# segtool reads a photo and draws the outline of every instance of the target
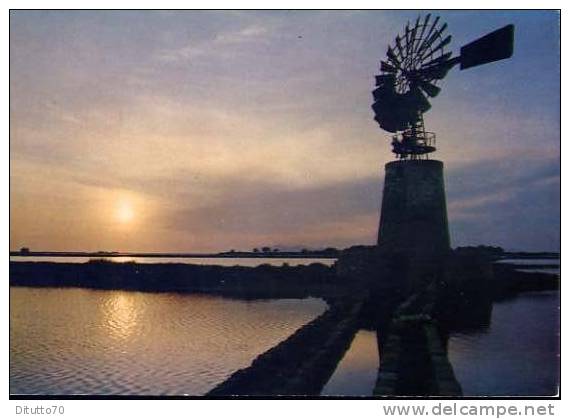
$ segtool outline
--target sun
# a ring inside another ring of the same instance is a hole
[[[133,221],[135,217],[135,213],[133,207],[131,203],[127,201],[121,201],[118,205],[116,211],[116,217],[118,221],[122,224],[128,224]]]

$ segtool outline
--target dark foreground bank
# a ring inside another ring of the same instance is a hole
[[[212,294],[236,298],[252,299],[265,298],[301,298],[310,297],[329,298],[345,294],[348,290],[347,283],[336,276],[334,268],[317,263],[297,266],[283,266],[261,265],[257,267],[236,266],[232,267],[168,263],[160,264],[116,263],[102,260],[83,263],[21,262],[10,262],[10,286],[56,287],[77,287],[112,290],[133,290],[151,292],[175,292]]]

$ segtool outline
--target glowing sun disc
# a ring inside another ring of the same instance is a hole
[[[129,203],[125,202],[122,202],[118,207],[116,212],[117,220],[122,223],[129,223],[133,220],[135,215],[132,207]]]

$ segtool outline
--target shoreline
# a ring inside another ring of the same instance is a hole
[[[82,257],[105,258],[127,257],[152,258],[279,258],[320,259],[338,259],[339,255],[327,253],[277,252],[258,253],[248,252],[206,253],[147,253],[97,252],[36,252],[22,253],[18,251],[10,251],[10,257],[14,256],[19,257]]]
[[[41,251],[31,251],[27,252],[17,251],[10,251],[8,256],[27,257],[78,257],[113,258],[118,257],[163,258],[289,258],[312,259],[338,259],[343,252],[340,250],[335,252],[312,251],[302,252],[287,252],[283,251],[273,252],[250,252],[236,251],[213,253],[167,253],[129,252],[111,252],[101,251],[97,252]],[[496,260],[511,259],[560,259],[560,252],[503,252]]]

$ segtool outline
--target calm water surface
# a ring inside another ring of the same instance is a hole
[[[376,332],[365,330],[360,330],[355,336],[348,351],[340,362],[329,381],[323,389],[320,395],[327,396],[371,396],[376,381],[379,364],[379,354],[376,335]]]
[[[312,263],[320,263],[329,266],[333,265],[336,259],[322,258],[234,258],[227,257],[221,258],[200,258],[176,257],[174,258],[164,257],[89,257],[71,256],[67,257],[61,256],[11,256],[9,261],[38,262],[77,263],[84,263],[94,259],[104,259],[118,263],[129,262],[134,262],[143,264],[148,263],[175,263],[224,266],[248,266],[253,267],[265,264],[280,266],[286,264],[291,266],[304,265],[308,265]]]
[[[560,300],[558,291],[522,294],[511,300],[495,303],[493,307],[490,328],[478,333],[451,335],[448,345],[449,359],[466,396],[545,396],[555,394],[559,378]]]
[[[327,305],[319,299],[258,301],[248,302],[207,296],[73,289],[11,287],[10,295],[10,393],[15,394],[145,394],[151,395],[203,394],[225,379],[236,370],[248,366],[257,355],[264,352],[290,335],[297,329],[323,312]]]
[[[528,272],[532,273],[541,272],[551,274],[555,274],[560,275],[560,259],[503,259],[494,263],[504,263],[515,264],[521,266],[521,267],[515,270],[522,272]],[[537,268],[533,268],[529,269],[523,267],[526,265],[552,265],[552,267]]]
[[[543,259],[532,259],[502,259],[495,262],[496,263],[504,263],[522,265],[558,265],[560,262],[560,260],[555,258]]]

